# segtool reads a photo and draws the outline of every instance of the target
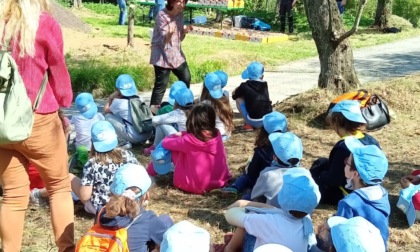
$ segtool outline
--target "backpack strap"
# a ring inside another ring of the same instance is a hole
[[[140,97],[136,95],[132,96],[128,96],[130,97],[124,96],[122,96],[121,99],[125,99],[129,101],[129,110],[131,110],[130,107],[131,106],[130,101],[131,99],[136,98],[140,99]],[[133,124],[123,118],[122,119],[125,124],[129,124],[129,125],[133,126]]]
[[[40,89],[37,94],[35,101],[34,102],[33,109],[34,113],[38,108],[44,95],[46,89],[46,85],[48,81],[48,70],[47,70],[44,75],[43,79],[41,83]]]

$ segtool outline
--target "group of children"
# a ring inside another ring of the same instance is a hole
[[[82,202],[86,211],[97,215],[95,225],[78,243],[79,250],[97,243],[92,233],[109,232],[122,229],[126,230],[126,246],[131,251],[313,251],[370,251],[374,243],[377,251],[386,251],[389,234],[388,227],[390,208],[387,192],[381,185],[388,168],[387,158],[374,138],[362,132],[366,123],[362,115],[358,101],[341,101],[334,106],[329,117],[331,127],[341,139],[335,144],[328,158],[322,158],[315,161],[310,169],[303,168],[300,163],[304,153],[301,139],[288,130],[287,118],[281,113],[272,110],[267,83],[263,80],[264,66],[258,62],[252,62],[241,76],[246,80],[231,94],[245,122],[243,130],[259,129],[255,141],[254,153],[247,165],[245,172],[232,183],[228,184],[232,177],[228,167],[224,142],[228,141],[233,128],[233,112],[229,104],[229,93],[222,89],[227,83],[227,75],[221,70],[205,75],[201,97],[195,100],[191,90],[181,81],[175,82],[170,89],[168,102],[162,103],[152,120],[155,129],[153,144],[144,150],[144,154],[151,155],[152,161],[144,168],[129,149],[131,144],[146,141],[152,133],[139,134],[133,127],[129,99],[124,98],[138,95],[134,80],[128,75],[120,75],[116,82],[117,91],[110,96],[104,108],[105,116],[98,112],[98,108],[91,94],[81,93],[76,98],[76,105],[80,113],[71,119],[76,131],[75,145],[78,156],[84,153],[89,156],[84,165],[81,178],[71,174],[73,196]],[[214,193],[236,197],[242,193],[242,198],[228,207],[225,216],[228,223],[237,227],[234,233],[225,234],[225,244],[211,245],[208,232],[186,221],[174,224],[168,215],[157,216],[153,211],[145,211],[153,176],[173,172],[173,183],[176,188],[194,194]],[[315,231],[310,217],[319,203],[338,205],[337,213]],[[403,178],[402,183],[411,188],[420,182],[419,176],[411,175]],[[31,198],[49,197],[42,189],[31,194]]]

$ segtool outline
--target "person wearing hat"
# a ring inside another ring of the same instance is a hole
[[[264,72],[264,66],[259,62],[251,62],[242,74],[242,78],[248,80],[240,84],[232,93],[232,99],[236,101],[236,105],[242,116],[246,124],[241,128],[246,131],[251,131],[255,128],[260,128],[263,126],[262,121],[263,116],[271,112],[272,112],[272,103],[269,97],[268,87],[267,82],[263,80]]]
[[[269,135],[276,132],[281,133],[286,133],[288,125],[286,117],[282,113],[275,111],[263,116],[263,126],[256,137],[255,142],[254,154],[248,164],[244,174],[237,178],[234,183],[227,187],[220,189],[220,192],[225,195],[230,194],[236,196],[240,192],[242,192],[247,189],[253,189],[260,175],[261,171],[267,167],[271,167],[275,156],[272,144],[269,139]],[[251,199],[249,192],[242,199]]]
[[[203,84],[202,92],[200,96],[200,102],[205,103],[211,105],[215,109],[216,113],[216,127],[220,132],[224,141],[228,140],[234,128],[233,117],[233,111],[230,105],[229,98],[223,95],[222,81],[217,74],[212,72],[206,74]]]
[[[272,164],[268,167],[261,171],[260,175],[251,193],[251,200],[267,203],[276,207],[280,207],[277,200],[277,196],[281,189],[283,184],[283,174],[292,168],[298,167],[303,155],[303,147],[301,139],[291,132],[287,132],[285,133],[273,133],[269,135],[269,139],[272,144],[275,153]]]
[[[198,252],[210,252],[210,244],[211,238],[209,232],[202,228],[198,227],[190,222],[185,220],[183,220],[175,224],[166,231],[163,236],[163,240],[160,248],[160,252],[187,252],[191,251]]]
[[[145,143],[150,137],[153,132],[147,132],[141,133],[137,132],[133,125],[133,120],[130,108],[130,98],[138,98],[138,92],[133,78],[128,74],[121,74],[116,81],[116,87],[118,90],[109,96],[108,100],[104,106],[104,111],[106,114],[105,119],[113,125],[117,133],[119,142],[119,146],[128,149],[132,148],[132,143]]]
[[[174,105],[174,110],[168,113],[162,115],[154,116],[152,122],[156,130],[153,144],[149,147],[144,149],[144,155],[150,155],[151,153],[162,140],[165,137],[171,134],[182,131],[186,131],[186,125],[187,117],[191,110],[193,106],[194,96],[191,90],[185,86],[178,89],[173,93]]]
[[[84,92],[78,95],[75,100],[75,104],[80,114],[73,115],[71,119],[71,124],[73,124],[75,129],[76,134],[75,141],[75,145],[76,149],[82,146],[89,150],[90,150],[92,145],[91,138],[91,128],[94,123],[98,121],[105,120],[104,116],[100,113],[98,113],[98,108],[93,98],[92,94]]]
[[[152,184],[152,180],[148,175],[144,167],[137,164],[125,164],[117,169],[110,187],[111,196],[108,203],[99,211],[98,218],[98,222],[101,228],[114,230],[130,226],[127,230],[128,234],[127,242],[129,251],[147,252],[160,247],[164,234],[173,224],[172,219],[167,215],[162,215],[158,216],[153,212],[144,208],[145,202],[149,200],[149,190]]]
[[[263,245],[268,244],[279,244],[285,246],[293,251],[307,251],[309,247],[313,246],[316,242],[312,221],[310,216],[319,203],[320,195],[318,187],[312,178],[308,170],[304,168],[294,168],[285,172],[283,178],[283,186],[278,195],[277,199],[280,209],[275,208],[271,205],[243,200],[239,200],[230,206],[225,214],[225,217],[228,223],[238,227],[229,243],[225,247],[224,252],[231,252],[236,251],[242,247],[242,251],[253,251]]]
[[[228,77],[227,73],[221,70],[218,70],[214,72],[219,78],[221,81],[221,87],[222,89],[226,86],[228,81]],[[227,97],[227,98],[231,97],[229,95],[229,93],[227,90],[223,90],[223,96]]]
[[[381,185],[382,181],[388,170],[388,161],[383,151],[374,145],[364,145],[356,137],[350,136],[345,139],[345,143],[351,154],[345,161],[345,176],[348,184],[354,191],[348,195],[343,199],[339,201],[336,216],[341,216],[345,218],[350,218],[360,216],[366,219],[379,229],[386,248],[389,235],[388,224],[389,224],[390,206],[388,196],[388,192]]]
[[[315,181],[318,185],[321,193],[321,203],[326,204],[337,205],[340,200],[346,195],[351,192],[351,188],[346,188],[346,178],[344,174],[345,163],[345,159],[349,157],[350,152],[344,141],[348,136],[353,136],[360,140],[361,143],[365,145],[375,145],[380,148],[379,144],[376,139],[368,134],[364,133],[366,122],[360,110],[360,104],[358,101],[350,100],[343,100],[336,104],[331,110],[330,122],[332,128],[341,139],[333,147],[328,158],[320,158],[313,163],[310,170]]]
[[[117,147],[118,144],[117,135],[113,126],[108,121],[98,121],[92,125],[91,132],[92,144],[93,146],[90,154],[90,158],[83,168],[83,174],[81,179],[70,173],[72,191],[84,205],[85,211],[92,214],[96,214],[98,209],[102,208],[109,201],[109,189],[114,177],[115,172],[122,166],[128,163],[133,164],[138,164],[138,161],[132,152]]]

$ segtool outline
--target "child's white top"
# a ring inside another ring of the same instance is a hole
[[[224,124],[220,119],[218,115],[216,115],[216,123],[215,127],[219,130],[221,135],[224,136],[224,135],[228,135]],[[209,105],[212,105],[210,101],[209,100],[205,100],[201,102],[207,104]]]
[[[88,119],[79,114],[77,115],[73,115],[71,119],[71,124],[74,124],[75,132],[76,132],[75,143],[76,148],[83,146],[87,148],[90,152],[91,146],[91,128],[94,123],[98,121],[105,120],[104,116],[100,113],[98,113],[90,119]]]
[[[165,124],[169,125],[175,123],[178,125],[178,131],[186,131],[186,124],[187,118],[185,114],[185,112],[180,109],[176,109],[166,114],[165,114],[154,116],[152,120],[153,125],[156,126]]]
[[[304,235],[303,226],[303,219],[298,219],[280,209],[279,208],[279,213],[273,214],[259,214],[251,213],[247,214],[244,220],[244,227],[249,234],[256,237],[255,249],[265,244],[280,244],[289,248],[293,251],[307,251],[308,247],[308,242]]]

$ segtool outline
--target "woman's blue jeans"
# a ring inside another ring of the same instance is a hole
[[[117,0],[117,2],[119,6],[120,10],[119,21],[119,25],[124,25],[126,23],[127,19],[127,8],[126,1],[124,0]]]

